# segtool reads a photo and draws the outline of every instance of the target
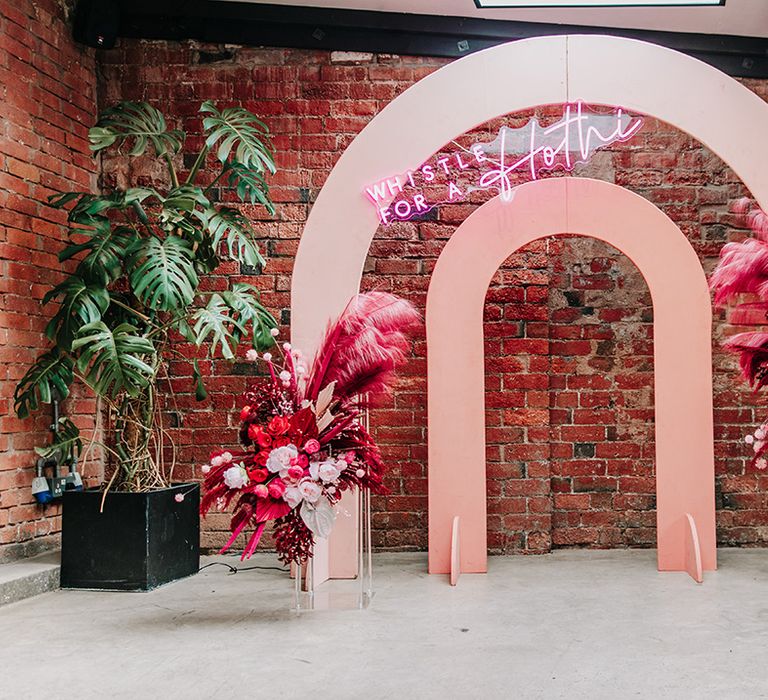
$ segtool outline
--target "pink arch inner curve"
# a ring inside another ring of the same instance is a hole
[[[679,228],[659,208],[622,187],[592,179],[564,177],[531,182],[517,187],[511,203],[495,198],[478,209],[461,224],[444,248],[432,275],[427,302],[429,487],[429,573],[448,573],[450,568],[452,520],[460,516],[460,569],[465,573],[487,571],[483,326],[483,310],[488,286],[497,269],[510,254],[533,240],[559,233],[579,234],[603,240],[630,257],[649,285],[654,311],[655,407],[658,570],[687,570],[687,514],[691,515],[698,531],[703,570],[716,569],[711,343],[711,304],[706,278],[695,251]]]

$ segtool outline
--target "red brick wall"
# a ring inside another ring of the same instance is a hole
[[[559,237],[537,242],[513,255],[497,274],[487,296],[486,319],[489,546],[492,551],[546,551],[553,546],[652,546],[655,540],[653,441],[652,309],[646,284],[632,264],[609,246],[591,239]],[[344,147],[388,101],[447,60],[291,50],[240,48],[130,41],[103,55],[100,99],[106,104],[121,99],[147,99],[180,116],[185,127],[197,130],[196,108],[203,99],[240,103],[262,116],[274,131],[280,170],[272,185],[279,212],[272,218],[249,206],[243,210],[256,221],[269,257],[267,272],[254,280],[264,291],[264,300],[288,321],[290,273],[301,230],[312,203]],[[625,185],[661,207],[687,234],[709,272],[723,243],[738,233],[728,212],[728,203],[745,192],[735,177],[710,151],[669,126],[650,119],[637,139],[599,154],[580,173]],[[371,418],[389,464],[391,495],[376,500],[376,543],[380,548],[426,548],[425,342],[420,336],[391,401]],[[767,481],[748,467],[748,452],[741,437],[755,423],[757,399],[737,382],[734,361],[716,350],[715,371],[718,537],[721,544],[765,545],[768,534]],[[394,290],[424,308],[429,275],[446,239],[482,198],[464,206],[444,206],[434,220],[396,224],[378,231],[366,265],[363,287]],[[195,404],[189,394],[189,366],[175,366],[185,427],[177,431],[183,476],[199,478],[199,465],[226,434],[235,441],[234,395],[244,387],[246,366],[213,363],[218,382],[207,403]],[[221,514],[208,520],[204,545],[220,544],[228,519]],[[716,347],[727,328],[718,314],[712,338]],[[478,128],[481,133],[494,135],[502,119]],[[749,87],[764,95],[768,84],[754,81]],[[531,115],[505,120],[518,123]]]
[[[53,0],[0,0],[0,455],[0,561],[29,554],[55,545],[60,527],[60,506],[38,507],[30,493],[35,461],[34,446],[49,442],[50,413],[20,422],[13,413],[13,386],[47,342],[43,333],[51,308],[44,309],[40,301],[51,284],[61,280],[57,255],[65,237],[64,216],[46,205],[47,195],[70,189],[91,189],[95,184],[96,162],[88,154],[87,129],[94,119],[96,82],[94,54],[73,44],[60,2]],[[92,426],[95,403],[80,392],[62,407],[88,433]],[[93,463],[86,468],[93,481],[100,479],[100,463]]]

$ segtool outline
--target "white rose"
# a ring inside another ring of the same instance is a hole
[[[326,483],[335,482],[338,478],[341,472],[336,463],[332,462],[324,462],[319,466],[318,474],[321,480]]]
[[[279,447],[271,450],[266,465],[267,469],[271,472],[276,473],[286,469],[291,466],[291,461],[298,457],[298,451],[295,445],[290,444],[285,446]]]
[[[312,479],[317,480],[319,477],[319,469],[323,462],[315,461],[311,461],[309,464],[309,472]]]
[[[322,494],[322,489],[320,485],[310,479],[304,479],[299,483],[298,490],[303,498],[310,503],[314,503],[318,501]]]
[[[298,488],[290,486],[286,488],[286,489],[282,497],[291,508],[296,508],[300,504],[303,499],[303,497]]]
[[[231,489],[239,489],[248,484],[249,480],[247,473],[241,466],[233,466],[226,470],[223,475],[225,484]]]

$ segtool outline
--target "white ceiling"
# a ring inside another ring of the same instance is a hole
[[[585,26],[608,27],[760,37],[768,38],[768,0],[726,0],[725,6],[705,7],[663,7],[649,8],[633,7],[594,9],[588,8],[556,9],[505,9],[483,10],[477,9],[473,0],[305,0],[301,3],[294,0],[244,0],[248,2],[324,8],[351,9],[493,19],[580,25]]]

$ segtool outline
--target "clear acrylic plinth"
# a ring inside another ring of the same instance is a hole
[[[353,579],[336,579],[327,581],[316,587],[312,579],[312,567],[305,563],[300,567],[293,567],[294,585],[291,610],[297,613],[325,610],[340,610],[367,609],[374,595],[373,586],[371,541],[371,495],[368,489],[358,489],[357,494],[357,542],[358,548],[357,577]]]

